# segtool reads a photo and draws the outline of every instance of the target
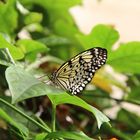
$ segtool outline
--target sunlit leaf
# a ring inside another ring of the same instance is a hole
[[[36,56],[39,52],[47,52],[49,49],[42,43],[34,40],[26,39],[20,39],[22,40],[18,40],[16,44],[17,44],[17,45],[24,53],[25,55],[26,53],[26,57],[31,60],[35,60]]]
[[[17,48],[11,44],[7,42],[1,34],[0,35],[0,48],[8,48],[11,54],[14,59],[21,59],[25,56],[24,55],[20,49],[18,48]]]
[[[35,12],[31,12],[26,15],[24,20],[25,24],[26,24],[29,25],[27,24],[37,23],[42,21],[42,14],[40,13]]]
[[[30,53],[36,51],[37,52],[48,51],[49,50],[44,44],[37,41],[32,40],[28,39],[20,39],[22,40],[18,40],[16,44],[25,52],[23,53]]]

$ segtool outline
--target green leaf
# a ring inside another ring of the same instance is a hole
[[[8,115],[7,113],[0,108],[0,117],[8,123],[10,124],[19,130],[19,132],[25,136],[28,136],[29,132],[27,128],[22,124],[18,122],[19,123],[15,122],[17,121],[15,120]],[[16,129],[15,131],[17,131]]]
[[[25,17],[24,21],[26,25],[34,23],[38,23],[42,21],[42,17],[43,18],[41,13],[33,12],[29,12],[31,13],[28,13]]]
[[[29,73],[25,71],[25,70],[20,67],[14,65],[9,67],[6,70],[6,77],[9,87],[10,90],[12,95],[12,103],[15,103],[20,101],[26,99],[33,97],[35,97],[48,94],[53,94],[55,91],[56,90],[52,87],[47,88],[48,86],[38,80]],[[57,93],[57,95],[59,91],[58,89]]]
[[[138,131],[137,132],[133,137],[132,140],[140,140],[140,130]]]
[[[41,134],[37,134],[35,138],[35,140],[45,140],[45,137],[48,135],[45,133],[39,133]]]
[[[140,69],[139,71],[140,65],[140,42],[128,42],[130,43],[122,44],[121,44],[119,48],[115,51],[112,52],[108,55],[109,57],[107,62],[117,70],[121,72],[136,73],[140,73]]]
[[[125,99],[129,101],[135,102],[136,103],[140,105],[140,91],[139,93],[140,89],[140,86],[136,86],[138,87],[134,87],[132,88],[130,94],[129,92]]]
[[[80,98],[76,96],[72,96],[68,94],[63,93],[62,92],[60,96],[56,95],[48,95],[53,104],[57,105],[60,104],[66,103],[75,105],[83,108],[87,110],[92,113],[96,117],[98,125],[98,127],[99,129],[101,125],[105,122],[109,122],[109,119],[98,110],[92,106],[88,104],[83,100]],[[61,99],[60,97],[61,95]]]
[[[18,40],[16,44],[25,52],[23,53],[30,53],[35,51],[38,52],[42,52],[50,50],[44,45],[44,44],[37,41],[32,40],[28,39],[20,39],[22,40]]]
[[[125,133],[122,131],[121,131],[115,127],[110,127],[108,124],[104,123],[106,124],[102,125],[101,130],[101,134],[104,136],[106,134],[109,136],[113,136],[118,138],[120,140],[131,140],[133,139],[129,136],[132,136]],[[119,122],[117,122],[117,125],[119,125]],[[113,138],[111,139],[113,140]]]
[[[74,132],[60,131],[56,131],[58,132],[53,132],[48,134],[46,137],[46,139],[54,139],[61,138],[75,140],[95,140],[87,136],[83,133],[81,132],[82,133]]]
[[[9,0],[11,1],[7,1],[4,5],[4,3],[0,2],[0,32],[11,34],[15,30],[17,26],[18,16],[17,12],[15,8],[16,2],[15,0]]]
[[[122,109],[118,112],[117,119],[118,121],[122,123],[122,125],[127,126],[125,127],[128,131],[132,132],[136,132],[135,131],[139,130],[140,126],[140,117],[137,115],[124,109]]]
[[[17,44],[17,45],[24,53],[28,59],[33,60],[35,59],[37,54],[40,52],[47,52],[49,50],[43,43],[36,41],[28,39],[20,39],[22,40],[18,40],[16,44]]]
[[[47,46],[51,46],[64,45],[69,45],[70,43],[70,41],[66,38],[58,36],[53,36],[55,35],[51,36],[39,39],[38,41],[39,41],[47,45]]]
[[[78,33],[77,38],[79,41],[84,47],[86,49],[90,48],[94,46],[97,46],[105,48],[109,51],[111,50],[114,43],[119,39],[119,35],[118,33],[113,27],[105,25],[99,25],[95,26],[89,35],[79,35]]]
[[[0,33],[0,48],[8,48],[13,58],[17,60],[20,59],[21,59],[25,56],[24,55],[20,49],[18,48],[17,48],[6,41],[2,35]]]
[[[52,103],[56,105],[64,103],[68,103],[71,104],[76,105],[85,109],[92,113],[96,117],[98,125],[99,129],[101,125],[101,124],[105,122],[109,122],[109,119],[103,114],[100,111],[88,104],[77,96],[72,96],[66,93],[59,89],[57,89],[51,86],[46,85],[39,81],[30,74],[21,68],[17,66],[10,66],[6,71],[6,77],[12,96],[12,103],[14,103],[20,101],[24,99],[28,99],[29,98],[43,95],[47,95],[50,99]]]

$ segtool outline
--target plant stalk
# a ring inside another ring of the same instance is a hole
[[[55,132],[56,119],[56,105],[52,104],[52,132]]]

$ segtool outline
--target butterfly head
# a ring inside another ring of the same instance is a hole
[[[57,72],[55,71],[51,74],[50,79],[53,83],[55,83],[56,75]]]

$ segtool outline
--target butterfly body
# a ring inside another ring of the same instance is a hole
[[[81,93],[79,92],[83,91],[86,86],[92,79],[96,71],[97,70],[103,65],[105,64],[107,57],[107,50],[99,47],[95,47],[97,48],[92,48],[81,53],[72,58],[68,61],[63,64],[59,69],[52,74],[51,79],[54,84],[62,88],[63,89],[68,91],[74,94]]]

